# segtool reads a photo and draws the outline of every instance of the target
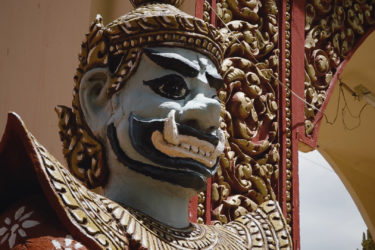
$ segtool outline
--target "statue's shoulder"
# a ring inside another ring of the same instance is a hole
[[[83,185],[42,146],[26,128],[21,119],[15,114],[11,113],[8,117],[6,129],[0,144],[0,196],[2,200],[0,207],[0,247],[27,243],[32,245],[33,241],[37,238],[36,246],[65,246],[67,242],[73,247],[93,249],[231,249],[289,249],[291,242],[281,211],[276,202],[270,201],[259,206],[258,210],[240,217],[234,221],[224,225],[206,225],[192,224],[189,228],[178,230],[165,225],[142,213],[123,206],[89,190]]]
[[[5,248],[19,244],[30,243],[37,237],[43,237],[42,241],[38,243],[47,246],[52,243],[49,238],[57,245],[65,246],[61,244],[66,240],[71,244],[76,241],[77,246],[84,248],[95,249],[109,248],[116,249],[125,249],[129,245],[127,237],[119,227],[109,210],[115,210],[118,205],[103,197],[87,189],[72,176],[69,171],[58,162],[34,137],[26,128],[19,116],[14,113],[9,113],[6,127],[0,145],[0,195],[1,199],[0,206],[0,249]]]

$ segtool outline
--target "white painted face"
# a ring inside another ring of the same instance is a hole
[[[222,81],[215,66],[211,60],[199,53],[185,49],[164,47],[146,48],[137,69],[120,91],[113,95],[110,99],[106,99],[105,90],[109,82],[108,71],[104,69],[97,69],[87,73],[82,80],[80,92],[80,100],[86,120],[95,135],[105,143],[108,149],[113,150],[118,160],[128,167],[136,171],[160,180],[166,181],[186,187],[199,190],[204,189],[206,178],[212,176],[216,170],[218,156],[223,152],[224,136],[219,128],[220,122],[220,104],[216,96],[216,88],[220,87]]]

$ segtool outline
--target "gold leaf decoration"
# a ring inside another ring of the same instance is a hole
[[[221,126],[228,139],[224,153],[220,160],[220,167],[213,180],[212,189],[212,218],[223,223],[231,221],[251,211],[256,210],[258,205],[266,201],[276,199],[274,188],[277,184],[279,168],[278,115],[278,104],[276,99],[278,86],[277,77],[279,61],[277,45],[278,41],[277,10],[275,1],[250,1],[222,0],[217,3],[219,17],[227,23],[221,30],[222,35],[227,38],[222,69],[225,85],[218,93],[219,98],[222,102],[222,121]]]

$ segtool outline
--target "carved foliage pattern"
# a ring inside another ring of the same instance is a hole
[[[219,97],[223,104],[222,111],[222,128],[225,132],[228,139],[224,155],[220,160],[220,167],[213,181],[212,190],[213,210],[212,219],[224,222],[230,221],[250,211],[256,210],[257,205],[267,200],[276,199],[274,188],[278,180],[279,162],[278,124],[277,83],[278,64],[279,60],[277,45],[278,41],[277,8],[275,1],[220,0],[217,4],[219,17],[227,23],[226,27],[221,30],[227,40],[222,69],[225,85],[218,93]],[[219,21],[217,26],[223,26]]]
[[[355,0],[351,1],[345,0],[310,0],[306,2],[305,9],[306,13],[305,34],[305,94],[306,101],[319,110],[326,97],[328,88],[332,78],[341,62],[345,59],[347,55],[353,48],[357,42],[366,32],[371,26],[375,25],[375,0]],[[313,121],[318,111],[309,106],[305,105],[305,127],[307,136],[313,133],[314,127]]]

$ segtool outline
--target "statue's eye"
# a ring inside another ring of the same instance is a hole
[[[179,100],[183,99],[188,95],[190,91],[187,86],[184,80],[181,76],[175,74],[171,74],[162,77],[146,81],[143,81],[145,85],[147,85],[156,93],[162,96],[170,99]]]

